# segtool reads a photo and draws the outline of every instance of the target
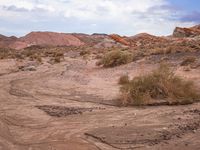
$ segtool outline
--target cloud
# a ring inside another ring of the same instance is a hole
[[[28,10],[24,8],[17,8],[16,6],[12,5],[8,6],[4,6],[0,7],[4,10],[9,11],[24,12]]]
[[[186,22],[191,22],[200,23],[200,12],[196,11],[188,14],[183,15],[180,19],[181,21]]]
[[[170,3],[166,0],[120,0],[55,0],[0,0],[0,21],[5,23],[0,25],[3,29],[7,27],[2,25],[11,23],[14,27],[10,26],[9,27],[12,31],[16,30],[16,34],[20,35],[22,30],[26,31],[37,30],[49,30],[61,32],[79,32],[90,33],[94,32],[111,33],[116,33],[126,35],[132,35],[141,32],[147,32],[158,35],[170,34],[175,26],[183,25],[188,26],[192,24],[190,20],[184,20],[179,18],[179,12],[175,12],[175,8],[169,4]]]
[[[13,0],[0,0],[0,5],[3,6],[7,7],[11,6],[15,6],[17,8],[22,8],[30,10],[34,7],[34,0],[26,0],[28,1],[22,0],[15,0],[17,1]]]

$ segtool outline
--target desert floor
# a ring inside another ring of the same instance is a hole
[[[96,59],[86,60],[79,58],[71,58],[66,56],[64,61],[58,64],[50,64],[44,60],[42,64],[35,66],[36,71],[22,71],[17,68],[21,65],[35,65],[28,61],[19,62],[15,60],[9,59],[0,60],[0,149],[3,150],[116,150],[120,149],[157,150],[200,150],[200,103],[195,103],[190,105],[174,106],[155,106],[133,107],[119,107],[118,103],[119,95],[119,89],[118,80],[120,75],[127,74],[132,77],[144,74],[151,71],[158,66],[156,62],[157,58],[144,59],[114,68],[102,68],[95,65]],[[200,87],[200,70],[199,68],[186,71],[181,67],[177,65],[181,60],[180,56],[176,56],[177,58],[170,57],[172,65],[174,65],[176,73],[185,79],[189,79],[195,81],[195,86]]]

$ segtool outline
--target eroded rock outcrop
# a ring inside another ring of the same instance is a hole
[[[126,39],[116,34],[111,34],[110,37],[115,41],[123,45],[129,46],[131,44],[129,42],[125,40]]]
[[[193,37],[200,36],[200,25],[195,26],[190,28],[184,28],[176,27],[173,33],[173,36],[176,37],[182,38],[185,37]]]

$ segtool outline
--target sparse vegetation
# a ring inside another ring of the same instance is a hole
[[[42,59],[40,55],[38,54],[33,54],[29,56],[29,59],[32,61],[37,60],[35,61],[42,62]]]
[[[57,57],[54,57],[53,61],[54,59],[54,63],[60,63],[61,61],[61,57],[59,56],[55,56]]]
[[[122,75],[119,79],[118,84],[123,85],[129,83],[129,76],[127,75]]]
[[[44,47],[36,46],[32,46],[27,48],[19,50],[9,49],[0,48],[0,59],[7,59],[11,58],[21,60],[28,58],[29,60],[34,61],[42,62],[42,58],[48,57],[52,60],[56,57],[60,57],[60,61],[61,60],[64,58],[64,54],[70,50],[75,50],[75,48],[73,47]],[[56,58],[57,60],[59,59],[57,58]]]
[[[177,104],[188,104],[193,102],[199,100],[200,96],[198,93],[197,88],[196,90],[192,82],[183,80],[172,72],[169,67],[165,65],[161,65],[158,69],[154,71],[150,74],[144,75],[146,76],[137,77],[131,80],[126,84],[123,84],[121,88],[121,100],[122,104],[127,105],[143,105],[148,104],[155,100],[159,100],[163,99],[167,101],[165,102],[170,105]]]
[[[88,50],[82,50],[80,53],[81,56],[89,55],[90,53],[90,51]]]
[[[60,63],[63,58],[64,60],[64,53],[60,51],[54,51],[53,53],[53,57],[52,55],[53,59],[52,57],[53,63]]]
[[[64,53],[60,51],[57,51],[53,52],[53,57],[64,57]]]
[[[191,64],[195,62],[196,61],[196,57],[193,57],[191,56],[186,58],[182,61],[181,66],[186,66]]]
[[[102,59],[103,58],[103,54],[96,54],[95,60],[96,59]]]
[[[118,66],[124,64],[126,64],[132,61],[133,57],[131,53],[124,51],[116,50],[112,50],[114,51],[109,52],[106,54],[105,55],[98,63],[97,61],[97,65],[103,65],[103,67],[113,67]]]
[[[36,60],[40,63],[42,63],[42,57],[40,56],[38,56]]]
[[[15,58],[16,53],[13,49],[5,48],[0,48],[0,59],[6,59]]]

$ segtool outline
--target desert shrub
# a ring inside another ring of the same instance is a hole
[[[28,57],[34,57],[35,54],[36,56],[36,51],[32,50],[25,50],[21,53],[25,56]]]
[[[0,48],[0,59],[6,59],[13,58],[15,55],[16,51],[12,49],[6,48]]]
[[[60,63],[61,61],[61,57],[60,56],[56,56],[55,58],[54,56],[54,63]]]
[[[166,51],[162,48],[160,48],[156,47],[156,48],[151,49],[149,53],[151,53],[148,55],[158,55],[166,53],[164,52]]]
[[[126,64],[132,61],[132,54],[128,52],[124,51],[116,50],[109,52],[106,54],[105,55],[98,63],[97,61],[97,65],[103,65],[103,67],[111,67],[120,66],[118,65]]]
[[[44,46],[36,45],[32,45],[23,49],[29,51],[36,50],[40,50],[46,47]]]
[[[52,52],[52,56],[51,61],[54,63],[60,63],[63,58],[64,60],[64,53],[62,51],[58,51],[56,50]]]
[[[97,54],[95,58],[96,59],[102,59],[103,57],[103,55],[101,54]]]
[[[181,62],[181,66],[186,66],[195,62],[196,60],[196,58],[191,56],[186,58]]]
[[[90,54],[90,51],[89,50],[82,50],[80,53],[81,57],[82,56]]]
[[[168,66],[162,64],[159,68],[151,73],[144,76],[136,77],[131,80],[126,84],[122,85],[121,90],[120,88],[121,94],[121,100],[122,104],[129,105],[143,105],[148,104],[155,100],[166,100],[167,104],[171,105],[176,104],[186,104],[191,103],[199,99],[200,97],[197,90],[191,81],[185,81],[180,78],[173,73]]]
[[[122,75],[119,79],[118,84],[123,85],[129,83],[129,76],[127,75]]]
[[[29,60],[33,61],[37,60],[35,61],[42,62],[42,59],[40,55],[35,53],[36,54],[31,55],[29,58]]]
[[[57,51],[53,52],[53,57],[64,57],[64,53],[60,51]]]
[[[20,59],[24,59],[24,56],[22,54],[18,53],[16,53],[13,58]]]
[[[40,63],[42,63],[42,57],[38,55],[39,56],[35,59]]]

